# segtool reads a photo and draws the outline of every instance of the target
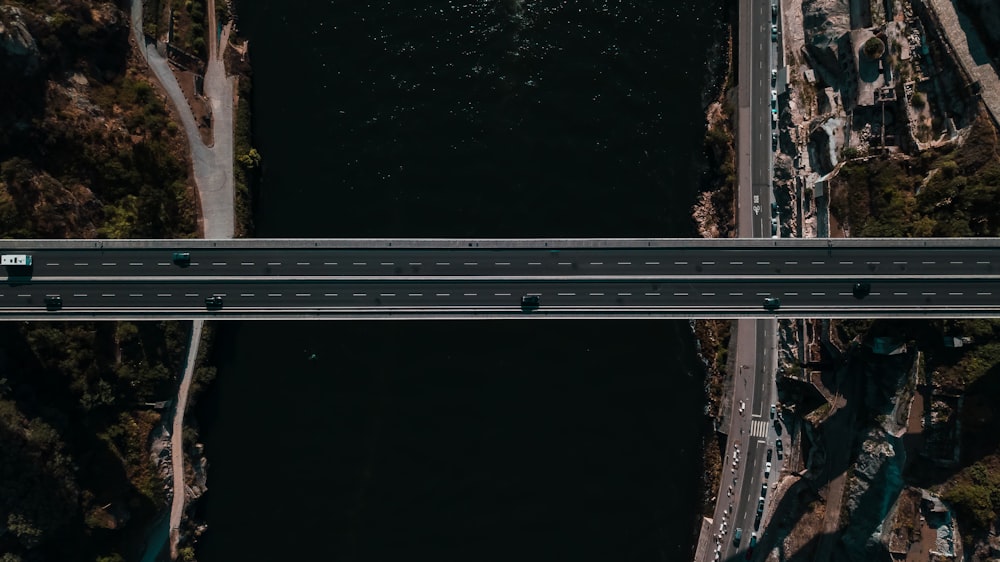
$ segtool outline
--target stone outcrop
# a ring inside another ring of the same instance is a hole
[[[33,75],[39,70],[41,61],[38,47],[34,38],[29,31],[20,8],[13,6],[0,6],[0,70],[4,75],[11,76],[19,75],[24,77]]]
[[[843,71],[842,61],[845,56],[849,57],[850,44],[847,35],[850,30],[850,13],[848,0],[803,0],[802,4],[805,47],[825,81],[832,85],[836,85],[836,79]]]

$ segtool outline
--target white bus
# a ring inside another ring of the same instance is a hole
[[[0,266],[32,266],[32,259],[31,255],[21,254],[3,254],[0,258]]]

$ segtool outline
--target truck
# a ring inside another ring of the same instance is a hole
[[[0,266],[15,266],[30,267],[32,264],[32,256],[25,254],[3,254],[0,258]]]

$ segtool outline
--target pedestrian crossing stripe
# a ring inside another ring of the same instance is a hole
[[[751,436],[763,438],[767,436],[768,426],[768,420],[752,420],[751,432]]]

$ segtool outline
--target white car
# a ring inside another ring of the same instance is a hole
[[[771,469],[771,462],[766,462],[765,467],[764,474],[765,478],[768,477]]]

